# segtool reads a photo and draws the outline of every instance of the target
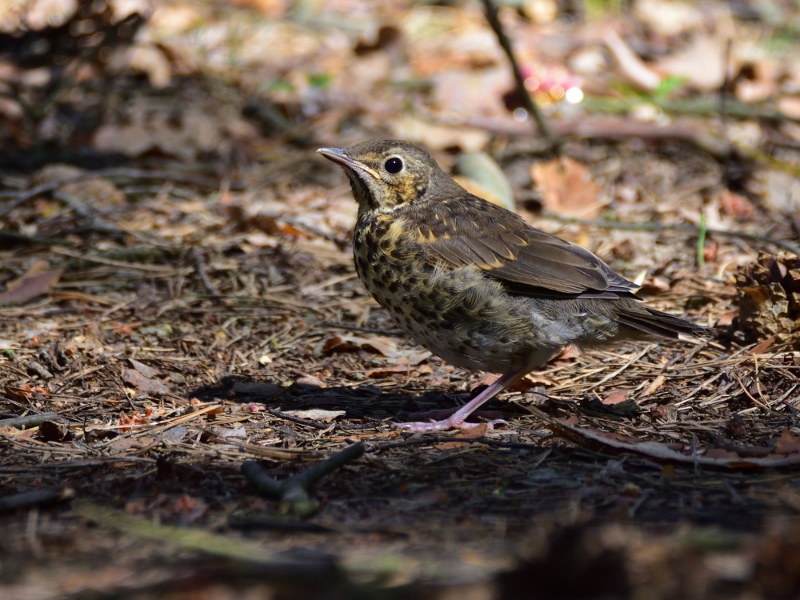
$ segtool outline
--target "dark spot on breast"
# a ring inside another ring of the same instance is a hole
[[[388,250],[390,246],[391,243],[389,239],[382,239],[379,244],[379,247],[383,250]]]
[[[357,266],[360,273],[366,273],[368,269],[368,264],[366,260],[361,256],[359,256],[357,260]]]

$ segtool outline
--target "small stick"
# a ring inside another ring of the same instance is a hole
[[[505,52],[511,65],[517,88],[527,111],[532,115],[542,136],[546,139],[551,146],[556,146],[558,141],[551,130],[543,114],[530,95],[525,85],[525,81],[510,42],[498,17],[498,11],[492,0],[483,0],[487,20],[495,33],[501,46]]]
[[[283,413],[275,409],[268,409],[267,411],[269,414],[281,419],[307,426],[319,429],[328,429],[331,425],[308,419],[305,419]]]
[[[242,464],[241,471],[245,477],[261,494],[280,501],[282,511],[291,510],[296,516],[301,517],[307,516],[316,510],[318,503],[310,498],[308,490],[319,479],[361,456],[364,452],[364,442],[358,442],[348,447],[336,454],[305,471],[282,482],[277,481],[268,475],[264,469],[255,461],[246,461]]]
[[[37,426],[46,421],[54,420],[58,418],[58,413],[54,412],[45,412],[47,413],[33,414],[21,417],[18,417],[0,420],[0,427],[28,428],[33,426]]]
[[[4,497],[0,497],[0,513],[5,512],[9,512],[24,508],[43,505],[58,501],[68,500],[75,496],[75,491],[71,488],[48,488],[20,493]]]

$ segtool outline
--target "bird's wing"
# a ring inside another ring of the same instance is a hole
[[[552,294],[602,297],[633,296],[638,287],[617,274],[598,257],[581,247],[532,227],[516,215],[474,196],[464,194],[445,202],[448,206],[430,204],[414,217],[414,222],[424,224],[418,227],[417,240],[435,257],[457,267],[471,265],[477,266],[491,276],[501,280],[517,293],[543,295]]]

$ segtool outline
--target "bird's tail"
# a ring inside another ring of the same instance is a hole
[[[678,317],[647,307],[641,307],[642,311],[622,311],[617,315],[617,319],[620,324],[647,335],[651,335],[673,339],[679,339],[681,334],[697,338],[707,337],[711,334],[707,328],[682,318]]]

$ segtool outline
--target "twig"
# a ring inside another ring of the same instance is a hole
[[[4,497],[0,497],[0,513],[13,511],[34,506],[39,506],[56,502],[70,499],[75,496],[75,491],[71,488],[48,488],[20,493]]]
[[[732,144],[695,123],[674,122],[667,125],[612,118],[582,118],[577,120],[555,121],[550,124],[551,129],[557,137],[577,137],[583,139],[600,139],[623,140],[633,138],[660,140],[664,139],[685,141],[708,153],[718,160],[728,159],[732,151]],[[471,127],[485,130],[498,135],[517,137],[530,135],[525,131],[520,129],[518,123],[510,119],[472,116],[463,119],[451,118],[432,114],[419,103],[414,103],[414,110],[421,118],[453,127]]]
[[[192,248],[191,255],[195,264],[195,269],[207,291],[213,296],[217,296],[220,292],[209,278],[205,268],[202,255],[196,248]]]
[[[690,224],[680,224],[674,225],[655,223],[628,223],[600,220],[592,220],[558,215],[547,211],[542,211],[542,217],[560,222],[592,226],[600,228],[640,231],[671,231],[683,233],[700,234],[700,228]],[[717,235],[723,237],[730,237],[763,243],[771,244],[800,256],[800,248],[789,242],[770,237],[748,232],[730,231],[706,228],[706,235]]]
[[[46,183],[24,191],[11,193],[5,192],[0,193],[0,198],[12,198],[0,208],[0,217],[7,215],[18,206],[28,200],[40,194],[51,192],[68,183],[99,177],[125,177],[135,179],[159,179],[217,187],[221,183],[214,179],[160,170],[153,171],[129,168],[111,168],[88,172]],[[242,190],[246,187],[242,182],[230,182],[230,189]]]
[[[52,238],[26,235],[18,232],[7,230],[0,230],[0,245],[6,246],[29,245],[43,245],[68,244],[67,240],[63,238]]]
[[[732,40],[729,38],[727,42],[723,61],[725,74],[724,79],[719,89],[719,110],[722,123],[724,128],[727,121],[727,93],[730,86],[730,76],[731,72],[730,63],[732,44]]]
[[[267,474],[256,461],[245,461],[242,465],[241,470],[246,479],[262,494],[281,502],[281,510],[285,512],[291,511],[297,516],[302,517],[307,516],[316,510],[318,503],[310,498],[308,490],[319,479],[361,456],[364,452],[364,442],[358,442],[305,471],[282,482],[278,482]]]
[[[558,141],[552,132],[543,114],[529,93],[525,85],[525,81],[510,42],[499,20],[497,8],[491,0],[483,0],[487,20],[495,33],[501,46],[505,52],[511,65],[518,92],[526,109],[533,117],[541,134],[551,146],[556,146]]]
[[[173,267],[165,266],[142,264],[121,261],[95,256],[84,255],[61,248],[55,248],[51,251],[56,254],[79,260],[126,269],[137,270],[166,275],[172,275],[177,274],[181,271]],[[189,269],[189,273],[193,269]]]
[[[58,418],[58,413],[54,412],[45,412],[47,413],[33,414],[21,417],[18,417],[0,420],[0,427],[12,427],[19,428],[23,427],[28,428],[33,426],[37,426],[46,421],[49,421]]]
[[[490,439],[484,437],[472,438],[466,438],[450,437],[434,435],[426,435],[421,437],[398,442],[393,442],[377,446],[368,450],[369,453],[381,452],[387,450],[417,445],[441,443],[451,443],[451,442],[468,444],[475,443],[481,443],[488,446],[513,449],[526,450],[541,450],[541,446],[530,444],[526,444],[515,442],[506,442]],[[549,450],[545,453],[549,455]],[[538,466],[539,462],[534,465]]]
[[[719,113],[719,98],[715,95],[688,99],[671,99],[650,97],[646,101],[669,113],[699,116],[711,116]],[[759,118],[780,122],[785,121],[800,122],[800,118],[790,116],[768,104],[748,104],[728,97],[726,101],[725,112],[726,117],[730,117],[746,119]],[[626,98],[616,99],[608,98],[586,97],[581,104],[586,110],[613,113],[626,113],[636,106],[642,103],[642,98]]]
[[[332,425],[323,423],[286,414],[274,409],[268,409],[267,412],[275,417],[299,424],[319,429],[328,429]]]

